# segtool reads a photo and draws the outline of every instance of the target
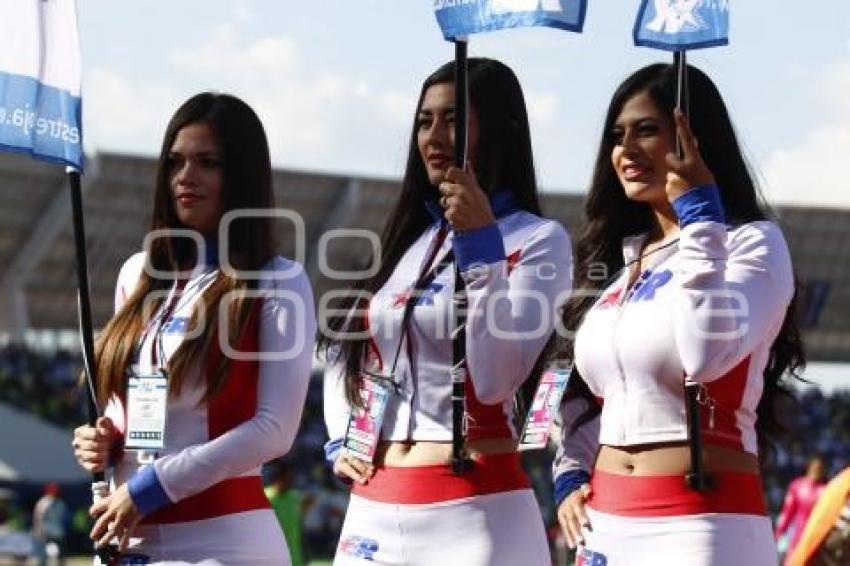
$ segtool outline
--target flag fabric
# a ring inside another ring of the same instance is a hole
[[[582,31],[586,13],[587,0],[434,0],[435,15],[445,38],[450,40],[482,32],[518,27],[537,26],[551,27],[578,32]]]
[[[37,158],[73,166],[81,170],[83,161],[81,117],[81,68],[76,11],[76,0],[0,0],[0,122],[0,150],[26,152]]]
[[[638,45],[671,51],[691,50],[728,44],[729,24],[729,0],[642,0],[634,27],[634,44]]]

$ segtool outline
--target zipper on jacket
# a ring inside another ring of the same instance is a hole
[[[628,397],[628,387],[624,367],[617,346],[617,334],[622,315],[630,294],[625,288],[619,302],[616,306],[616,314],[613,325],[611,335],[611,347],[618,370],[620,380],[622,396],[622,416],[620,420],[619,441],[620,445],[624,445],[626,440],[625,428],[625,421],[627,414],[626,408]],[[627,282],[629,277],[627,273]]]

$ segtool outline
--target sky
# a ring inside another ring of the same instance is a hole
[[[253,106],[266,126],[275,167],[389,178],[401,177],[418,92],[423,78],[453,56],[453,46],[442,39],[429,0],[79,0],[79,19],[83,65],[84,142],[87,152],[106,151],[156,155],[166,123],[179,103],[202,89],[234,93]],[[688,59],[711,75],[723,93],[742,143],[768,199],[771,203],[850,208],[850,190],[843,179],[850,150],[850,1],[734,0],[731,4],[730,46],[691,52]],[[507,30],[472,36],[469,55],[497,58],[513,68],[521,80],[529,109],[538,179],[543,191],[583,193],[588,183],[606,106],[619,81],[644,64],[672,59],[669,53],[632,46],[631,31],[639,0],[589,0],[584,34],[542,28]]]

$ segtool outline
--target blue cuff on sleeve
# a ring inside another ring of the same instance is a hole
[[[334,463],[340,454],[344,439],[340,438],[330,440],[324,444],[325,459],[329,466],[333,467]]]
[[[679,221],[679,226],[683,227],[696,222],[710,222],[725,223],[725,213],[720,196],[719,188],[715,185],[701,185],[691,189],[674,200],[672,205]]]
[[[582,470],[573,470],[561,474],[555,479],[554,486],[554,495],[557,508],[565,498],[571,493],[586,483],[589,483],[590,477],[588,473]]]
[[[339,456],[343,446],[344,439],[340,438],[330,440],[324,444],[325,458],[326,462],[332,469],[336,460]],[[350,487],[352,483],[352,479],[335,476],[337,480],[338,480],[345,485]]]
[[[132,500],[140,512],[146,516],[150,514],[164,506],[173,503],[165,492],[157,476],[153,464],[143,467],[130,478],[127,483],[129,492]]]
[[[495,223],[484,227],[466,232],[456,233],[453,239],[453,248],[460,270],[464,271],[473,265],[488,264],[503,260],[506,256],[501,232]]]

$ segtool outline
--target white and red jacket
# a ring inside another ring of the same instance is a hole
[[[555,326],[559,306],[567,297],[571,280],[571,249],[568,235],[560,224],[514,208],[508,195],[500,192],[490,202],[498,223],[481,229],[448,236],[440,242],[439,233],[446,221],[438,222],[426,230],[405,253],[384,286],[371,299],[366,313],[373,350],[371,361],[389,372],[399,341],[403,311],[409,295],[435,245],[440,245],[433,266],[453,249],[465,282],[469,300],[466,336],[468,374],[466,406],[469,438],[509,438],[516,435],[513,425],[513,397],[530,372]],[[391,392],[381,433],[383,440],[448,442],[452,438],[450,369],[452,362],[449,314],[455,281],[454,264],[440,272],[417,301],[394,376],[399,392]],[[329,363],[325,376],[324,412],[332,447],[338,446],[346,431],[350,408],[345,398],[342,364]]]
[[[598,443],[616,446],[685,441],[688,437],[684,393],[685,382],[701,383],[701,425],[704,441],[757,454],[756,411],[763,388],[763,376],[772,343],[778,335],[795,288],[789,250],[778,225],[762,220],[731,227],[725,225],[716,187],[700,187],[691,190],[674,203],[681,229],[676,243],[645,258],[644,269],[630,289],[628,268],[610,284],[587,312],[575,338],[575,362],[582,377],[602,405],[601,422],[589,424],[591,432],[598,429]],[[561,460],[555,463],[555,475],[577,468],[590,472],[595,452],[587,450],[587,434],[562,435]],[[626,238],[622,252],[627,265],[639,256],[645,236]],[[573,422],[582,404],[564,405],[564,424]]]
[[[151,465],[140,466],[136,451],[118,451],[113,478],[114,486],[127,483],[134,502],[146,516],[143,526],[182,523],[197,526],[197,546],[224,536],[235,542],[244,534],[245,543],[230,544],[232,560],[247,562],[254,552],[281,548],[281,541],[262,541],[245,529],[258,529],[257,522],[245,522],[246,513],[262,512],[264,521],[278,529],[261,487],[260,468],[264,462],[288,453],[298,429],[310,375],[316,325],[311,287],[300,264],[275,256],[261,272],[264,278],[259,284],[259,300],[238,343],[228,345],[235,351],[223,389],[207,402],[201,402],[206,388],[205,372],[215,368],[223,353],[216,337],[207,355],[187,372],[180,395],[168,396],[165,449]],[[189,322],[203,291],[215,280],[216,265],[196,269],[185,284],[182,297],[175,301],[173,287],[166,302],[177,306],[162,323],[163,361],[154,351],[154,332],[148,332],[141,344],[139,371],[144,374],[165,363],[192,330]],[[120,309],[136,286],[145,264],[145,253],[133,255],[121,268],[116,293],[116,310]],[[140,551],[172,559],[160,536],[141,529],[153,538],[141,541]],[[122,433],[126,430],[125,410],[117,396],[112,398],[105,411]],[[255,547],[246,554],[239,549],[246,545]]]

